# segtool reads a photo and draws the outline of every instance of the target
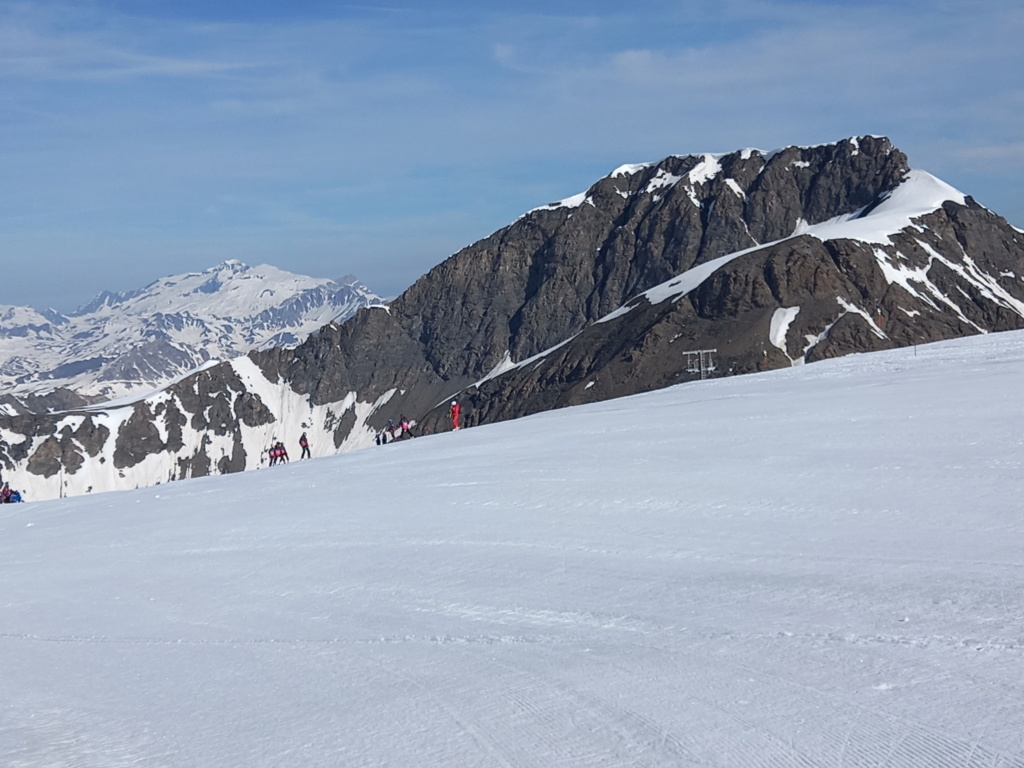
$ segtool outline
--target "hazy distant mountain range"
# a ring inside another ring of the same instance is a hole
[[[126,293],[104,293],[69,315],[26,307],[0,306],[0,383],[6,395],[0,403],[8,412],[57,410],[154,390],[204,365],[240,356],[251,350],[295,346],[326,323],[344,321],[359,308],[386,302],[352,277],[333,280],[300,276],[266,265],[251,267],[232,259],[206,271],[164,277],[139,290]]]
[[[0,417],[0,467],[34,498],[122,488],[260,467],[269,441],[283,440],[294,451],[299,434],[307,431],[315,456],[374,445],[373,435],[402,413],[415,421],[419,435],[447,429],[447,404],[458,397],[468,427],[561,407],[615,398],[712,375],[743,374],[968,335],[1024,328],[1024,233],[956,189],[923,171],[910,168],[906,156],[884,137],[862,136],[820,146],[667,157],[656,163],[621,166],[579,195],[529,211],[514,222],[446,259],[385,307],[366,307],[342,323],[329,323],[297,346],[271,346],[200,371],[135,402],[29,417]],[[197,282],[190,292],[219,294],[221,279]]]

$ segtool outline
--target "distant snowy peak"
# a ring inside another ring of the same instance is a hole
[[[89,398],[109,398],[157,388],[213,360],[232,358],[255,349],[297,345],[326,323],[344,321],[360,308],[387,302],[350,275],[339,281],[296,275],[265,264],[253,268],[237,260],[228,260],[208,270],[164,277],[138,290],[120,293],[105,291],[67,317],[54,312],[41,312],[25,307],[0,307],[0,383],[23,400],[32,394],[36,403],[49,402],[37,397],[62,387]]]
[[[0,336],[7,335],[24,335],[31,331],[36,331],[54,326],[62,325],[68,322],[68,318],[53,310],[40,311],[30,307],[0,305]]]
[[[238,318],[255,316],[302,292],[333,285],[331,280],[297,275],[266,265],[251,267],[237,260],[228,260],[213,268],[200,272],[164,277],[139,290],[126,293],[105,292],[71,316],[79,316],[106,311],[126,312],[133,315],[147,315],[159,312],[187,313],[197,315],[216,314]]]

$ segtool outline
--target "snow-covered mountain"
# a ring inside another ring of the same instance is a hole
[[[277,347],[208,367],[142,399],[31,418],[0,418],[0,465],[38,498],[131,488],[158,482],[259,468],[269,442],[282,439],[293,452],[300,434],[307,432],[316,455],[368,447],[389,418],[410,417],[421,435],[447,430],[446,407],[454,395],[463,403],[463,424],[473,426],[656,389],[703,376],[750,373],[950,338],[1024,328],[1024,234],[965,195],[923,171],[909,168],[906,157],[885,138],[861,137],[823,146],[667,158],[659,163],[618,169],[577,197],[531,211],[507,227],[449,257],[386,307],[364,309],[342,324],[329,324],[293,349]],[[694,357],[701,350],[714,350],[706,366]]]
[[[103,293],[68,316],[52,311],[41,312],[25,307],[0,306],[0,386],[25,404],[62,387],[90,400],[116,398],[128,394],[153,390],[204,365],[242,355],[251,350],[295,346],[326,323],[343,321],[361,307],[381,304],[385,301],[350,276],[337,281],[300,276],[266,265],[251,267],[233,259],[206,271],[165,277],[139,290],[126,293]]]
[[[693,382],[654,392],[257,472],[198,479],[143,490],[0,507],[0,765],[12,768],[253,768],[371,766],[434,768],[683,768],[1013,768],[1024,764],[1023,516],[1024,332],[1009,332],[844,358],[741,377]]]

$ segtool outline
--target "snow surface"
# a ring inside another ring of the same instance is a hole
[[[644,162],[646,163],[627,164],[621,165],[611,172],[607,177],[613,179],[622,176],[632,176],[656,165],[654,162]]]
[[[789,358],[786,341],[789,327],[800,311],[800,307],[796,306],[776,309],[770,321],[769,340],[772,345],[779,349]]]
[[[144,490],[0,507],[0,766],[97,768],[339,766],[1012,766],[1024,762],[1024,551],[1024,400],[1024,333],[1006,333],[835,360],[758,375],[697,382],[629,398],[251,473],[178,482]]]
[[[517,221],[524,218],[530,214],[538,211],[553,210],[561,208],[577,208],[590,201],[587,192],[581,192],[568,198],[532,209],[518,219]]]
[[[700,162],[688,173],[688,177],[692,185],[703,185],[717,176],[722,172],[720,161],[726,155],[705,153],[701,157]]]
[[[911,170],[897,187],[878,205],[865,215],[860,211],[819,224],[798,226],[793,235],[810,234],[824,241],[845,238],[880,244],[890,244],[892,235],[911,225],[914,219],[937,210],[944,202],[951,201],[961,205],[966,205],[965,195],[950,185],[924,171]]]
[[[645,193],[650,194],[672,187],[684,178],[684,177],[669,173],[663,169],[659,169],[658,173],[655,176],[648,184],[644,191]]]
[[[746,194],[739,184],[735,179],[731,178],[726,178],[726,184],[740,199],[746,200],[747,198]]]

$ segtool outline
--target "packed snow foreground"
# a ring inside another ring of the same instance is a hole
[[[1024,334],[1014,332],[841,359],[771,373],[694,383],[624,399],[252,473],[198,479],[142,490],[0,507],[0,765],[16,767],[341,766],[1010,766],[1024,763],[1024,514],[1024,404]]]

